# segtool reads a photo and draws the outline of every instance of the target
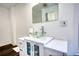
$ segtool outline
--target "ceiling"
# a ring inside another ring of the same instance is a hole
[[[10,8],[12,6],[16,5],[18,3],[0,3],[0,6],[7,7],[5,8]]]

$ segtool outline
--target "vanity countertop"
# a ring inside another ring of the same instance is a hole
[[[67,53],[67,41],[63,40],[59,40],[55,39],[53,40],[49,43],[44,46],[44,47],[55,50],[65,53]]]
[[[25,40],[23,39],[33,41],[35,42],[44,44],[44,47],[47,48],[54,50],[61,51],[59,52],[67,53],[67,41],[65,40],[61,40],[55,39],[51,37],[47,37],[47,39],[44,38],[44,39],[39,38],[41,39],[30,37],[23,37],[18,39]]]
[[[50,41],[54,39],[53,37],[43,37],[39,38],[29,37],[22,37],[18,39],[25,40],[23,39],[28,40],[38,43],[45,44],[46,44]]]

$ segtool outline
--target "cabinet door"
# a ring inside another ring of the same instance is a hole
[[[30,41],[26,40],[26,55],[29,56],[33,56],[33,45],[32,41]]]
[[[20,56],[24,56],[25,54],[25,44],[24,40],[19,39],[18,42],[18,46],[20,50]]]
[[[63,53],[58,51],[46,48],[44,48],[44,55],[47,56],[63,56]]]
[[[33,56],[43,56],[44,55],[43,52],[43,45],[39,43],[33,42]]]
[[[43,44],[38,43],[33,41],[28,40],[24,41],[26,42],[26,47],[25,52],[27,56],[43,56],[44,55],[43,51],[44,53],[43,48]]]
[[[39,56],[40,55],[39,52],[40,54],[39,49],[39,45],[34,44],[34,56]]]
[[[27,48],[27,55],[31,56],[31,51],[32,47],[31,49],[31,43],[30,42],[26,42]]]

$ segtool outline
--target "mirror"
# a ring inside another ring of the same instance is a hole
[[[54,21],[58,19],[58,3],[40,3],[36,5],[32,8],[32,17],[33,21],[32,19],[33,23],[40,23],[45,22]]]

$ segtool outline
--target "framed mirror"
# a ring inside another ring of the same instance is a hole
[[[45,22],[54,21],[58,19],[58,3],[40,3],[36,5],[32,8],[32,22],[35,23],[41,23]]]

